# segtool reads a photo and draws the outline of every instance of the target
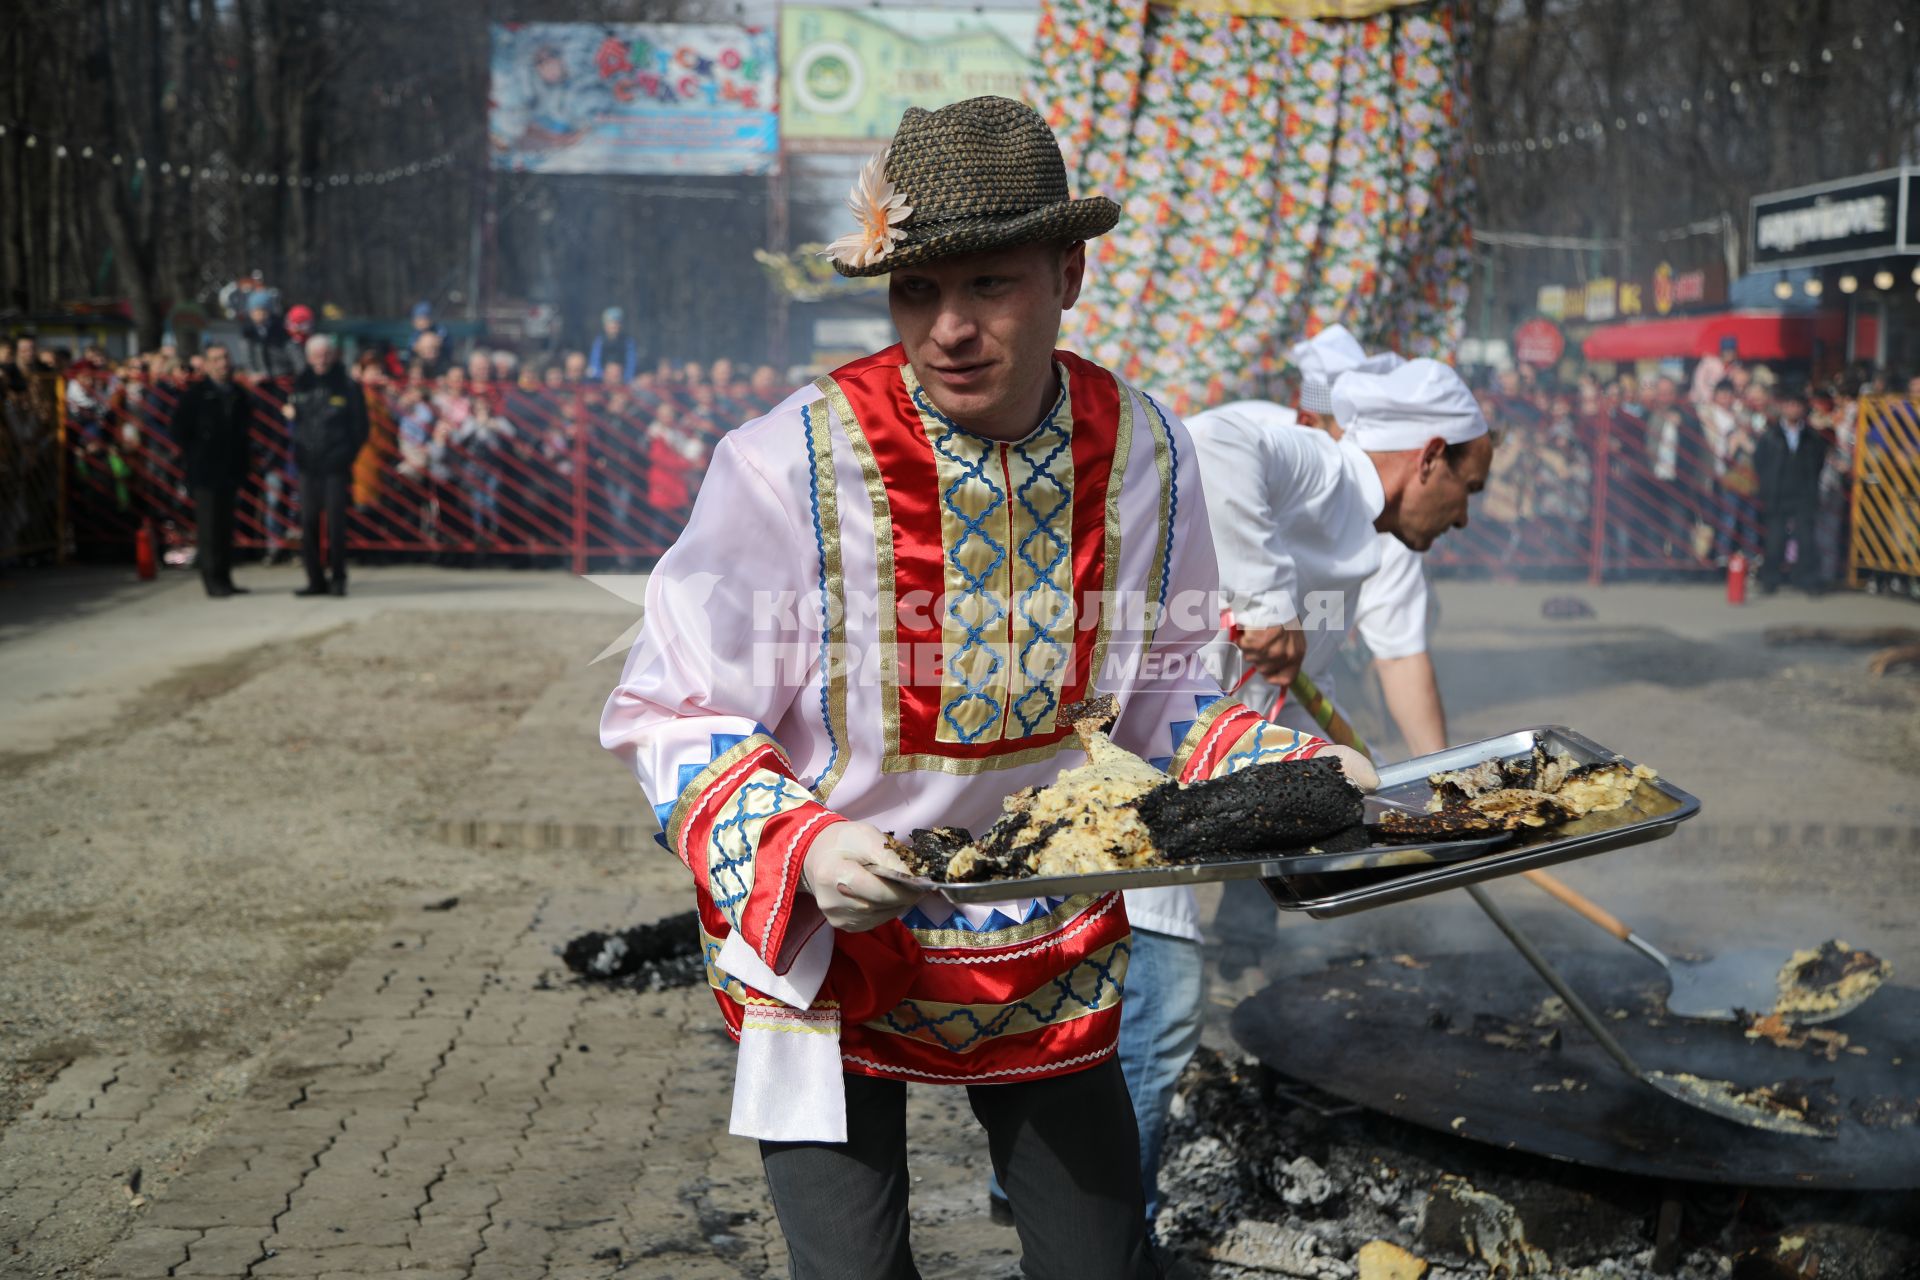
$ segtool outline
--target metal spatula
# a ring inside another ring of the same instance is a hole
[[[1670,985],[1666,1006],[1673,1016],[1703,1020],[1740,1021],[1736,1009],[1760,1016],[1774,1009],[1779,996],[1779,976],[1794,954],[1784,947],[1731,950],[1701,962],[1675,961],[1597,903],[1550,874],[1537,870],[1524,873],[1526,878],[1597,927],[1625,943],[1666,971]],[[1877,988],[1869,986],[1844,998],[1837,998],[1833,1007],[1814,1011],[1797,1010],[1783,1015],[1790,1024],[1805,1025],[1833,1020],[1858,1007]]]
[[[1729,1082],[1643,1069],[1521,930],[1493,903],[1481,885],[1469,885],[1464,890],[1563,1001],[1568,1009],[1616,1064],[1641,1082],[1686,1105],[1748,1127],[1815,1138],[1832,1138],[1834,1133],[1814,1125],[1804,1118],[1784,1114],[1750,1101],[1748,1092]]]

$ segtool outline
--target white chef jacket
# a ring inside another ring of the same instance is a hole
[[[1373,525],[1384,508],[1384,491],[1371,458],[1354,444],[1315,430],[1300,430],[1294,412],[1270,402],[1242,401],[1200,413],[1187,421],[1200,464],[1224,594],[1235,621],[1246,628],[1265,628],[1300,620],[1307,631],[1307,652],[1301,669],[1331,698],[1335,653],[1361,613],[1361,587],[1381,566],[1381,540]]]
[[[1424,554],[1413,551],[1392,534],[1377,534],[1381,557],[1380,567],[1360,588],[1354,624],[1374,659],[1408,658],[1427,651],[1430,622],[1431,598],[1424,571]]]

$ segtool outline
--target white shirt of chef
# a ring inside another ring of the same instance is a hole
[[[1374,525],[1384,507],[1384,492],[1372,459],[1355,445],[1316,430],[1298,429],[1293,411],[1265,402],[1245,401],[1206,411],[1187,420],[1201,470],[1226,604],[1237,624],[1252,629],[1301,621],[1308,636],[1303,669],[1330,698],[1334,654],[1360,613],[1362,584],[1381,567],[1381,541]]]

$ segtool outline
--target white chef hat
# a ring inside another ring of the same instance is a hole
[[[1470,389],[1454,370],[1441,362],[1421,357],[1382,374],[1355,370],[1339,378],[1332,391],[1332,412],[1349,440],[1366,451],[1389,452],[1419,449],[1432,437],[1450,444],[1463,443],[1487,434],[1490,429]]]
[[[1352,333],[1342,325],[1334,324],[1312,338],[1295,343],[1290,350],[1291,359],[1301,372],[1300,409],[1320,413],[1330,413],[1332,406],[1329,396],[1332,385],[1343,374],[1360,366],[1367,358],[1364,350]]]

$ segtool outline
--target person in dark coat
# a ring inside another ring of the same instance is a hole
[[[181,451],[184,479],[194,501],[197,523],[197,561],[207,595],[218,599],[248,592],[233,583],[231,575],[235,503],[250,470],[251,399],[233,379],[231,352],[222,344],[211,344],[205,351],[206,378],[194,381],[184,390],[173,421],[173,436]]]
[[[241,330],[253,367],[266,377],[283,377],[298,373],[298,360],[285,321],[273,310],[274,296],[266,291],[257,291],[249,298],[247,318]]]
[[[1786,548],[1790,537],[1797,543],[1797,554],[1792,569],[1792,583],[1814,594],[1821,586],[1815,537],[1819,506],[1819,485],[1828,450],[1828,442],[1807,424],[1808,399],[1800,392],[1790,392],[1778,396],[1779,417],[1769,423],[1755,451],[1754,465],[1758,480],[1763,530],[1763,561],[1759,576],[1763,591],[1771,595],[1787,575]]]
[[[330,338],[318,334],[306,344],[307,367],[296,376],[285,410],[292,423],[293,449],[299,473],[303,560],[309,583],[296,596],[346,595],[346,524],[353,463],[370,433],[363,390],[341,366]],[[324,513],[328,546],[323,568],[320,530]]]

